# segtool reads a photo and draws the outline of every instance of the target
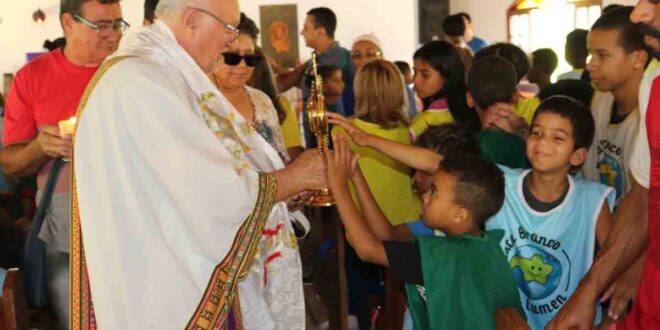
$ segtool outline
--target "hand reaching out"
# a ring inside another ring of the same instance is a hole
[[[580,330],[592,330],[595,316],[596,300],[591,291],[583,286],[580,286],[571,297],[568,301],[561,309],[557,315],[546,325],[545,330],[563,330],[567,329]]]
[[[630,302],[634,300],[641,280],[643,267],[642,257],[633,266],[629,268],[622,274],[616,280],[604,294],[600,301],[603,302],[609,299],[610,303],[608,312],[608,316],[615,321],[619,321],[623,315]]]
[[[330,112],[326,112],[327,117],[330,124],[338,125],[342,127],[348,134],[354,143],[360,146],[367,146],[369,134],[363,131],[341,115],[334,113]]]
[[[498,129],[505,132],[519,136],[524,139],[527,134],[527,123],[519,116],[514,111],[512,105],[504,103],[497,103],[484,110],[483,121],[484,127]]]
[[[357,155],[353,153],[345,136],[341,135],[333,137],[334,150],[330,151],[325,149],[327,159],[328,179],[330,190],[337,191],[346,186],[348,181],[354,174],[357,168]]]

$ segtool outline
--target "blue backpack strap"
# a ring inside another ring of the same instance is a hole
[[[53,160],[53,164],[48,176],[37,210],[32,222],[32,227],[25,243],[23,255],[23,265],[24,283],[29,305],[33,307],[41,307],[47,305],[48,301],[46,288],[45,273],[45,244],[38,236],[41,230],[45,217],[46,211],[50,206],[57,181],[61,172],[64,161],[60,158]]]

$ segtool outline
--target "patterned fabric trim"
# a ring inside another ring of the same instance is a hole
[[[70,243],[70,307],[70,329],[75,330],[81,329],[88,330],[93,330],[97,329],[93,306],[91,297],[91,293],[84,252],[80,223],[80,218],[77,189],[75,178],[75,166],[73,166],[75,159],[75,154],[72,158],[72,201],[71,207],[72,211]],[[124,56],[114,58],[105,62],[98,70],[93,77],[87,87],[82,97],[77,110],[77,122],[79,122],[90,95],[103,75],[115,64],[129,57]],[[74,146],[76,134],[74,132],[73,139]]]
[[[251,148],[238,135],[237,128],[241,130],[240,125],[234,125],[235,117],[235,113],[230,113],[229,116],[220,115],[212,110],[215,96],[214,92],[205,92],[196,101],[200,107],[200,111],[207,125],[218,139],[229,151],[236,161],[235,170],[239,176],[242,171],[250,168],[250,164],[245,156],[251,152]],[[252,134],[257,133],[254,131],[250,132],[243,130],[245,134]]]
[[[236,294],[231,308],[233,313],[233,320],[236,327],[236,330],[241,330],[243,329],[243,325],[242,316],[240,308],[240,299],[239,295]],[[231,330],[235,330],[233,329],[228,329]]]
[[[216,267],[200,302],[186,329],[227,329],[229,312],[233,308],[235,321],[240,329],[242,325],[238,297],[236,291],[238,280],[245,276],[252,265],[262,231],[274,205],[278,184],[276,178],[269,174],[259,173],[259,191],[257,200],[251,213],[238,231],[231,249],[220,264]],[[70,277],[71,282],[70,309],[71,313],[70,322],[70,330],[93,330],[97,329],[84,253],[80,222],[80,218],[75,170],[72,174],[72,203]],[[77,111],[77,118],[79,122],[89,98],[97,83],[112,65],[132,56],[115,57],[104,63],[99,69],[90,82],[83,95]],[[75,154],[72,161],[73,165],[75,161]],[[73,140],[75,146],[75,132]]]
[[[238,308],[238,297],[236,290],[239,279],[245,276],[252,265],[262,231],[273,207],[277,190],[277,181],[273,175],[260,173],[259,178],[259,195],[254,209],[237,233],[231,249],[225,258],[215,269],[196,311],[186,327],[187,330],[216,329],[225,329],[228,324],[229,309],[233,307],[238,322],[240,318],[240,308]],[[242,323],[237,323],[240,327]]]

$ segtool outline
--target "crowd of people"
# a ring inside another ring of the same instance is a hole
[[[566,36],[565,59],[573,69],[554,78],[559,56],[550,48],[537,49],[529,54],[512,43],[488,43],[474,34],[472,17],[466,13],[450,14],[441,24],[446,40],[426,42],[411,55],[411,63],[388,60],[379,36],[359,33],[348,50],[335,40],[339,19],[329,7],[308,10],[300,33],[317,60],[285,69],[259,47],[260,26],[240,10],[237,0],[146,0],[143,25],[128,34],[120,0],[62,0],[59,12],[65,39],[48,44],[51,50],[18,71],[5,101],[0,97],[3,118],[0,185],[1,277],[6,269],[19,266],[27,236],[44,242],[44,284],[59,329],[216,329],[302,329],[311,326],[308,308],[317,295],[302,288],[315,277],[309,262],[339,242],[322,234],[324,247],[306,242],[308,233],[322,232],[305,205],[318,189],[330,188],[336,205],[331,213],[343,226],[348,244],[346,265],[351,309],[361,330],[375,327],[378,307],[401,315],[402,329],[493,329],[507,323],[506,329],[660,329],[660,311],[654,301],[660,294],[660,190],[658,178],[660,105],[660,18],[658,1],[640,0],[636,6],[609,5],[589,30],[576,29]],[[319,77],[331,131],[330,146],[318,144],[310,129],[307,105]],[[408,305],[402,307],[382,293],[383,280],[391,287],[401,286]],[[60,122],[75,122],[76,133],[65,131]]]

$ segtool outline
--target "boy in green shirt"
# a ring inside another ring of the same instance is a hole
[[[499,245],[503,233],[499,231],[482,232],[484,222],[501,208],[504,197],[504,181],[502,173],[494,164],[475,154],[456,154],[443,160],[441,156],[427,149],[393,143],[394,147],[426,160],[428,156],[442,160],[438,168],[429,170],[434,173],[431,189],[423,195],[423,218],[426,225],[446,233],[448,237],[424,237],[412,242],[394,242],[387,240],[393,229],[375,202],[357,165],[357,159],[350,149],[346,137],[338,136],[333,139],[335,150],[327,153],[329,186],[333,193],[348,240],[362,260],[391,267],[395,275],[405,282],[415,329],[495,329],[495,312],[499,308],[514,308],[523,316],[517,288],[507,261]],[[355,207],[348,188],[349,178],[353,183],[362,207],[362,213]]]
[[[525,143],[520,137],[506,132],[499,127],[495,120],[498,115],[497,109],[491,107],[497,103],[504,104],[513,104],[517,98],[517,82],[516,71],[512,64],[502,57],[496,55],[492,55],[475,60],[468,74],[468,104],[475,107],[480,118],[482,126],[477,136],[482,155],[492,162],[512,168],[530,168],[527,160]]]

